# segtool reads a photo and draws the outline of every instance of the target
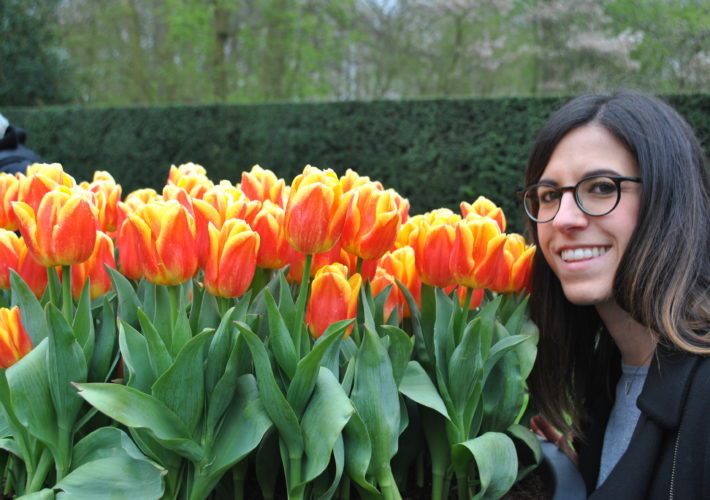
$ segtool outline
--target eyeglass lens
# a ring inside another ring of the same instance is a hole
[[[613,210],[618,202],[619,194],[619,187],[615,180],[605,177],[590,177],[581,181],[575,188],[575,200],[580,209],[589,215],[596,216],[604,215]],[[552,186],[541,185],[532,187],[526,191],[524,198],[526,210],[531,217],[539,222],[553,220],[559,209],[563,190]]]

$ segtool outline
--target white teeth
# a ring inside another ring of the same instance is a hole
[[[609,247],[584,247],[586,248],[568,249],[561,251],[561,257],[565,262],[583,260],[598,257],[606,253],[609,249]]]

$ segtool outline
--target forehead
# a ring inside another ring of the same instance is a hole
[[[562,138],[553,151],[547,164],[541,176],[541,181],[548,181],[560,184],[574,183],[585,176],[600,173],[604,173],[625,176],[639,176],[639,170],[633,156],[619,140],[605,128],[599,125],[585,125],[571,130]]]

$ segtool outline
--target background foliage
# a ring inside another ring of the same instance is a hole
[[[467,96],[544,95],[604,88],[637,87],[655,93],[702,91],[710,86],[710,3],[701,0],[455,0],[166,0],[2,0],[0,21],[0,105],[30,105],[66,101],[96,104],[147,104],[384,99]],[[70,66],[70,74],[59,70]]]
[[[410,199],[413,214],[444,206],[457,210],[461,200],[472,201],[482,193],[504,208],[515,231],[523,227],[515,197],[535,134],[545,118],[567,98],[501,98],[495,99],[439,100],[282,104],[147,107],[11,109],[7,118],[28,130],[28,145],[49,161],[58,161],[78,180],[90,180],[94,170],[108,170],[123,187],[125,194],[140,187],[162,188],[169,165],[193,161],[204,165],[212,179],[239,182],[241,173],[257,163],[284,178],[293,178],[308,163],[343,174],[348,167],[379,181]],[[669,100],[693,125],[706,151],[710,151],[710,94],[667,96]]]

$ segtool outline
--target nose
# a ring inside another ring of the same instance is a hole
[[[586,227],[588,220],[588,216],[578,206],[574,197],[574,193],[570,192],[564,192],[561,197],[559,209],[555,217],[552,221],[553,226],[560,231],[567,231],[573,229]]]

